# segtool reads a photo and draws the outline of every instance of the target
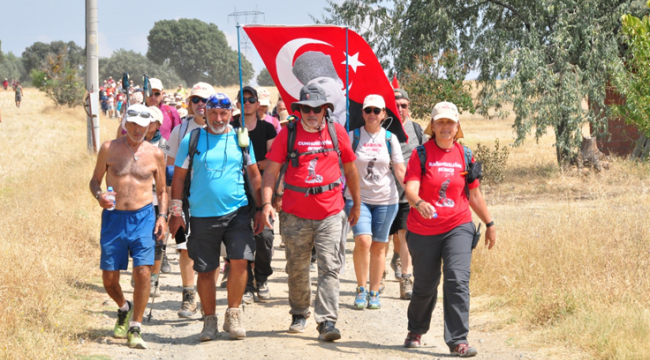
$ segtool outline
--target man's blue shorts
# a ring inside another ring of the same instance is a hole
[[[155,215],[153,207],[150,203],[137,211],[103,210],[102,217],[102,223],[100,243],[101,247],[101,256],[100,269],[108,271],[127,270],[129,254],[133,259],[133,267],[154,264],[155,248]]]

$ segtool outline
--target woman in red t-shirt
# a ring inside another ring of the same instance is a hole
[[[407,221],[407,243],[412,257],[414,281],[413,293],[408,310],[408,333],[404,347],[420,347],[420,336],[429,330],[432,314],[437,298],[437,288],[440,282],[441,266],[444,273],[443,300],[445,329],[444,337],[452,355],[471,356],[478,354],[476,350],[468,345],[467,336],[469,329],[469,290],[470,268],[473,241],[476,231],[472,218],[470,207],[486,225],[486,243],[490,249],[494,246],[496,238],[494,225],[479,187],[479,179],[468,182],[464,147],[455,141],[464,136],[460,127],[458,109],[453,103],[441,102],[434,106],[430,123],[424,132],[432,138],[423,145],[426,155],[423,172],[418,149],[415,149],[409,161],[404,179],[406,198],[411,206]],[[467,181],[469,190],[469,198],[465,189]]]

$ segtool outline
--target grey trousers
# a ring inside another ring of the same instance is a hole
[[[412,257],[414,282],[412,296],[408,309],[408,331],[418,334],[426,334],[430,327],[431,319],[438,295],[437,291],[441,275],[441,266],[444,274],[443,293],[444,328],[444,340],[452,351],[458,344],[467,343],[467,335],[469,331],[469,317],[470,295],[469,289],[470,269],[472,251],[471,247],[475,228],[474,223],[470,222],[458,226],[446,233],[435,235],[426,236],[408,232],[406,238],[409,250]]]
[[[288,213],[281,213],[282,236],[286,247],[285,251],[287,262],[288,283],[290,311],[291,315],[299,315],[310,316],[309,308],[311,301],[311,283],[309,267],[312,247],[315,247],[318,267],[318,285],[316,293],[314,310],[316,322],[330,321],[337,322],[339,307],[339,273],[341,265],[339,258],[342,219],[345,215],[344,210],[339,213],[328,217],[322,220],[314,220],[304,219]]]

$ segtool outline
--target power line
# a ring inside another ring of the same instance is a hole
[[[253,24],[257,24],[258,16],[261,15],[265,22],[265,13],[257,10],[257,5],[254,11],[237,11],[236,6],[234,9],[234,13],[228,14],[228,18],[234,18],[236,23]],[[242,32],[240,38],[240,46],[242,53],[246,55],[250,59],[252,59],[251,52],[252,52],[252,48],[250,40],[244,31]],[[249,18],[252,20],[249,23]]]

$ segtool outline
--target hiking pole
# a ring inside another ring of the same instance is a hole
[[[151,299],[150,311],[147,317],[147,322],[151,323],[150,322],[152,317],[153,304],[154,305],[156,296],[153,296]],[[160,276],[159,276],[155,284],[154,293],[154,295],[156,295],[159,288],[159,286]],[[169,231],[167,231],[163,239],[161,242],[166,240],[167,237],[169,233]]]

